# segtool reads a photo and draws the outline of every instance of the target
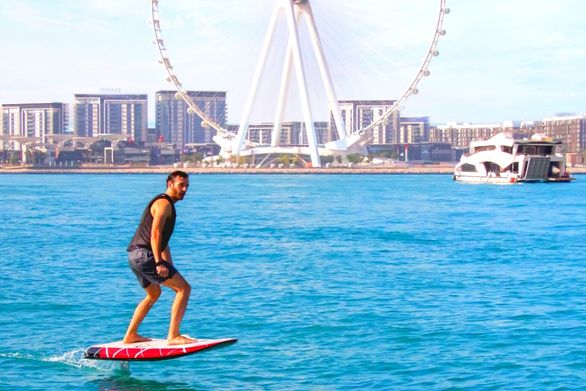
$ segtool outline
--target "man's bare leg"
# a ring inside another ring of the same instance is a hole
[[[155,303],[161,294],[161,289],[159,285],[152,284],[145,288],[146,296],[137,306],[134,313],[123,341],[125,343],[132,343],[149,341],[152,339],[138,335],[138,328],[151,308]]]
[[[176,294],[171,311],[171,318],[167,340],[168,345],[174,345],[192,343],[197,340],[190,338],[181,335],[180,330],[180,325],[187,307],[188,302],[191,291],[191,288],[187,281],[182,277],[180,273],[177,273],[170,279],[162,283],[166,286],[174,290]]]

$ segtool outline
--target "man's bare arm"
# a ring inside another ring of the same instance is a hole
[[[169,263],[169,264],[173,264],[170,247],[168,244],[167,247],[163,250],[162,255],[162,259]]]

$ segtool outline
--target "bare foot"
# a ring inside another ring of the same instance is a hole
[[[182,335],[175,337],[167,340],[167,344],[170,345],[177,345],[188,344],[197,342],[197,339],[192,338]]]
[[[123,340],[123,343],[127,344],[134,343],[145,342],[153,340],[150,338],[144,337],[138,334],[129,334],[131,335],[126,335]]]

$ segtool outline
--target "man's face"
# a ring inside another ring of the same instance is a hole
[[[168,188],[169,194],[173,199],[178,200],[182,200],[187,192],[189,185],[189,178],[184,178],[177,176],[172,181],[168,181]]]

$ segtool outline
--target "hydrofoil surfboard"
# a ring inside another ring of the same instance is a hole
[[[226,346],[238,341],[234,338],[226,338],[222,339],[199,339],[194,343],[179,345],[168,345],[166,340],[162,339],[154,339],[144,342],[126,344],[121,341],[95,345],[89,347],[85,350],[84,357],[87,359],[108,360],[131,361],[155,361],[176,358],[215,348]]]

